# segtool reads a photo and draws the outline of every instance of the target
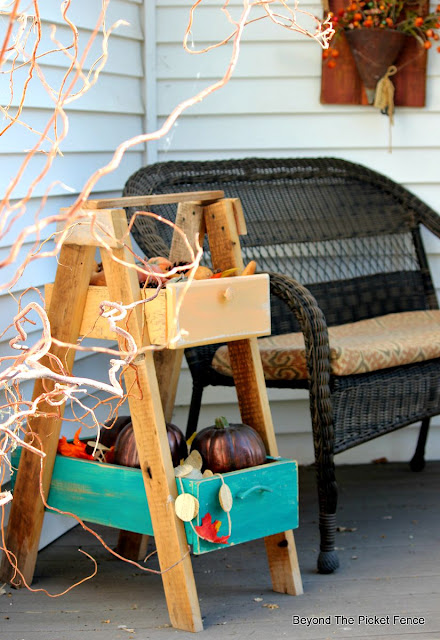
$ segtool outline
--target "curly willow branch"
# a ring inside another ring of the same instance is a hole
[[[95,23],[80,54],[78,29],[69,16],[71,0],[60,2],[61,23],[67,28],[69,42],[64,44],[57,35],[55,25],[50,27],[50,50],[41,50],[45,25],[40,17],[39,0],[12,0],[9,7],[0,10],[6,31],[0,49],[0,74],[9,80],[9,101],[1,109],[6,121],[2,133],[19,126],[37,137],[9,184],[0,202],[0,240],[8,247],[7,235],[15,233],[14,243],[0,262],[0,269],[18,264],[12,276],[0,279],[0,291],[6,291],[18,283],[24,271],[33,261],[57,256],[73,225],[89,219],[92,238],[99,236],[105,247],[104,235],[95,218],[97,213],[82,208],[101,178],[115,171],[127,151],[135,146],[158,140],[168,134],[182,113],[224,87],[233,75],[240,53],[241,41],[245,28],[253,22],[264,20],[314,39],[325,49],[332,34],[331,24],[321,23],[294,3],[292,8],[286,0],[243,0],[237,19],[233,19],[228,0],[221,7],[230,31],[225,38],[200,50],[189,49],[187,44],[201,0],[196,0],[191,8],[183,39],[184,48],[191,54],[201,54],[229,43],[231,47],[229,62],[221,77],[175,107],[158,130],[130,138],[117,147],[108,163],[97,170],[88,178],[72,206],[60,213],[41,215],[58,180],[46,188],[32,223],[24,226],[21,221],[31,198],[36,199],[36,188],[48,174],[70,129],[65,107],[83,96],[97,82],[108,57],[109,38],[112,30],[125,22],[119,21],[108,29],[104,23],[109,0],[103,0]],[[52,337],[49,319],[42,305],[33,301],[22,306],[23,293],[18,302],[18,310],[0,338],[10,330],[16,330],[9,344],[14,354],[0,357],[0,387],[6,400],[0,404],[0,495],[2,548],[20,578],[31,591],[48,591],[33,588],[26,584],[17,566],[17,558],[6,548],[4,530],[4,506],[12,500],[11,492],[1,489],[8,464],[7,453],[18,445],[40,457],[43,470],[44,455],[37,434],[31,431],[29,419],[37,417],[60,418],[63,405],[70,401],[75,420],[83,424],[90,416],[98,432],[102,425],[94,414],[98,407],[104,406],[113,420],[123,401],[136,391],[137,377],[125,394],[120,380],[126,367],[136,368],[134,359],[152,346],[138,346],[127,328],[121,325],[137,305],[146,304],[157,294],[164,281],[150,271],[144,259],[136,255],[141,263],[133,264],[112,256],[121,265],[158,280],[157,289],[145,300],[127,306],[115,301],[102,302],[100,312],[125,349],[68,344]],[[109,354],[108,383],[71,375],[61,358],[50,353],[53,346],[61,347],[61,352],[71,349]],[[53,105],[51,115],[40,131],[26,122],[26,104],[29,88],[35,81],[43,88]],[[57,87],[51,86],[40,63],[43,59],[50,66],[56,54],[63,58],[62,77]],[[23,399],[21,386],[24,382],[43,378],[42,393],[31,401]],[[191,254],[191,269],[185,290],[190,286],[202,254],[199,244],[194,253],[184,237]],[[85,72],[86,60],[99,34],[101,38],[101,53]],[[53,246],[48,248],[48,237],[42,237],[49,226],[59,222],[64,222],[64,231],[52,235]],[[38,156],[43,156],[43,163],[32,175],[29,185],[23,188],[24,173],[32,170],[31,161]],[[74,514],[66,514],[74,518],[110,552],[124,560]],[[314,22],[314,30],[309,31],[296,20],[303,15]],[[38,336],[32,343],[24,327],[29,322]],[[96,402],[91,409],[78,396],[85,393]],[[89,556],[94,564],[92,574],[68,588],[65,593],[96,574],[96,561]],[[45,507],[61,513],[45,502],[40,472],[39,488]],[[136,214],[156,217],[159,223],[170,224],[149,211]],[[19,256],[26,242],[32,244],[24,258]],[[25,76],[21,89],[17,90],[20,69]],[[104,401],[91,394],[89,390],[106,395]],[[152,571],[132,561],[127,561],[143,570]],[[15,196],[20,185],[24,195]],[[179,273],[177,267],[165,275]],[[122,239],[130,252],[128,239]],[[13,101],[18,105],[12,114]],[[38,325],[31,319],[36,314]]]

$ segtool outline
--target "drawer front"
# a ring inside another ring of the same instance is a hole
[[[199,481],[183,479],[182,484],[184,492],[193,494],[199,502],[199,513],[192,523],[185,523],[188,542],[193,545],[193,553],[200,554],[292,529],[298,527],[298,481],[297,462],[290,460],[282,459],[261,466],[239,471],[223,474],[223,479],[231,491],[233,499],[233,505],[230,512],[231,522],[230,532],[227,514],[222,510],[219,500],[219,492],[223,481],[217,476]],[[197,536],[192,526],[202,525],[202,519],[207,513],[211,515],[212,523],[216,520],[222,522],[217,536],[230,536],[227,544],[219,544],[207,541]]]
[[[270,311],[269,277],[266,273],[249,276],[193,281],[188,288],[185,283],[170,283],[153,299],[143,306],[151,344],[164,345],[171,349],[221,342],[232,339],[241,339],[271,334]],[[109,321],[99,315],[101,301],[110,299],[107,287],[97,286],[89,286],[87,294],[85,308],[79,335],[97,339],[116,340],[116,335],[110,328]],[[45,305],[50,305],[54,284],[45,285]],[[151,289],[141,290],[141,297],[146,298],[151,297],[155,291]]]
[[[55,461],[48,499],[48,505],[65,512],[73,513],[82,519],[90,522],[149,535],[154,534],[145,492],[142,475],[140,469],[100,463],[57,455]],[[16,449],[12,455],[12,465],[17,468],[20,460],[21,449]],[[10,484],[15,485],[15,473]]]
[[[271,329],[270,318],[269,278],[266,273],[251,276],[223,278],[193,282],[185,294],[184,283],[169,284],[166,289],[167,301],[167,332],[169,341],[175,340],[180,331],[185,332],[171,348],[180,348],[195,345],[215,343],[233,339],[241,339],[270,334]]]

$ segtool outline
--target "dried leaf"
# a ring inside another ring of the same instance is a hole
[[[198,450],[193,450],[190,454],[186,459],[184,464],[188,464],[192,466],[193,468],[198,470],[200,471],[203,465],[203,461],[201,455]]]
[[[221,525],[221,521],[216,520],[212,523],[212,518],[210,513],[207,513],[202,519],[202,524],[195,527],[197,534],[203,539],[208,541],[217,543],[222,544],[228,544],[228,538],[231,536],[218,536],[217,534],[219,529]]]
[[[182,465],[178,465],[180,466],[175,467],[174,471],[175,477],[185,477],[190,474],[193,470],[193,467],[190,465],[185,463]]]
[[[190,438],[186,441],[188,448],[188,450],[191,446],[193,441],[197,435],[197,431],[195,431]]]
[[[339,526],[335,529],[339,532],[353,532],[357,531],[357,527],[351,527]]]
[[[94,460],[93,456],[86,453],[86,443],[80,441],[79,437],[81,430],[81,426],[76,432],[72,443],[67,442],[67,438],[64,436],[60,438],[57,450],[59,454],[69,457],[85,459],[90,460]]]
[[[266,603],[261,606],[270,609],[278,609],[279,607],[280,606],[276,604]]]
[[[263,598],[259,597],[254,598],[254,601],[257,602],[262,602],[263,600]]]

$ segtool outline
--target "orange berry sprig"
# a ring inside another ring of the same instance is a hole
[[[335,46],[341,32],[353,29],[390,29],[399,31],[415,37],[426,50],[432,48],[433,41],[438,41],[440,37],[438,31],[440,27],[440,3],[433,12],[425,16],[419,15],[417,11],[407,9],[404,0],[351,0],[344,9],[340,9],[336,15],[330,12],[328,16],[332,23],[335,33],[329,49],[323,52],[324,64],[330,68],[336,68],[339,51]],[[440,54],[440,45],[436,49]]]

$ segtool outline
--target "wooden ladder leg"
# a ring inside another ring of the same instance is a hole
[[[261,361],[256,337],[251,339],[228,342],[228,348],[242,421],[256,429],[262,437],[269,455],[277,456],[278,452]],[[235,267],[243,269],[243,262],[236,222],[236,213],[233,201],[223,200],[205,207],[205,222],[210,246],[213,268],[222,270]],[[303,590],[293,532],[288,531],[265,538],[265,542],[273,588],[277,592],[300,595]]]
[[[39,482],[40,474],[40,457],[23,448],[17,475],[5,543],[7,549],[15,558],[16,565],[27,584],[32,583],[44,514],[44,506],[40,496]],[[79,335],[87,291],[93,266],[95,247],[72,245],[65,244],[61,249],[50,308],[48,313],[52,336],[69,343],[75,343]],[[29,419],[27,440],[32,440],[32,433],[36,433],[40,439],[42,448],[46,455],[44,462],[42,480],[44,496],[48,495],[60,432],[64,405],[59,408],[60,413],[59,417],[46,418],[44,413],[53,414],[56,409],[44,402],[39,402],[38,409],[41,415]],[[0,573],[0,581],[13,582],[15,586],[24,586],[23,580],[15,572],[6,552],[4,553]],[[75,351],[52,345],[50,353],[59,358],[68,372],[72,371]],[[34,386],[33,399],[37,398],[46,391],[53,389],[54,383],[49,380],[37,380]],[[49,367],[54,366],[47,355],[41,362]]]
[[[140,462],[154,533],[165,593],[171,622],[174,627],[189,631],[199,631],[203,628],[191,561],[183,523],[175,515],[174,506],[177,490],[152,352],[148,350],[131,365],[125,368],[124,377],[129,396],[128,400]],[[116,262],[108,252],[102,250],[102,260],[111,299],[130,304],[140,299],[140,291],[136,272]],[[144,334],[143,305],[135,307],[121,326],[126,326],[139,347],[148,345],[148,337]],[[127,225],[124,210],[115,210],[111,212],[115,235],[118,239],[125,236]],[[117,248],[112,251],[114,258],[130,263],[133,259],[127,249]],[[119,346],[126,348],[123,338]]]
[[[172,421],[174,406],[183,357],[183,349],[177,349],[171,350],[165,349],[154,352],[154,361],[164,416],[167,423]],[[196,242],[198,233],[199,243],[203,243],[203,207],[195,202],[183,202],[178,204],[175,225],[182,230],[188,243],[196,253]],[[131,559],[140,559],[145,557],[145,551],[148,545],[148,537],[126,531],[121,531],[118,539],[117,550],[120,554]],[[175,230],[173,236],[169,256],[171,263],[190,262],[191,255],[187,245],[181,234]]]

